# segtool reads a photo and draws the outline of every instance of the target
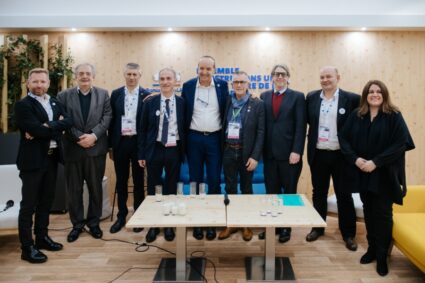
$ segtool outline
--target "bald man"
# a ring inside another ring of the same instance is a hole
[[[340,78],[337,68],[330,66],[326,66],[320,69],[320,79],[321,89],[308,93],[306,101],[307,122],[309,126],[308,131],[308,140],[307,155],[310,168],[313,188],[313,205],[326,222],[327,208],[327,199],[331,176],[337,200],[339,224],[339,228],[348,250],[354,251],[358,248],[355,240],[356,228],[356,216],[350,186],[351,181],[349,177],[350,167],[345,161],[340,149],[338,138],[338,133],[353,110],[359,106],[360,96],[356,94],[339,89],[338,85]],[[314,241],[324,234],[324,228],[313,228],[306,238],[307,241]]]

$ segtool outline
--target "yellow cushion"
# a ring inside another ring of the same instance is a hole
[[[394,204],[393,207],[394,213],[411,213],[420,212],[425,213],[425,186],[408,186],[407,190],[407,194],[403,200],[403,206],[401,206]]]
[[[424,239],[425,231],[425,213],[394,213],[393,220],[394,218],[393,235],[394,243],[412,263],[413,263],[423,272],[425,272],[425,243]]]

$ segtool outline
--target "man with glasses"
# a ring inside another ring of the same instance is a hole
[[[265,116],[266,132],[263,155],[264,161],[264,173],[267,194],[296,194],[298,181],[302,167],[302,157],[304,146],[306,131],[306,121],[305,98],[303,93],[288,88],[290,74],[289,69],[285,64],[279,64],[272,67],[273,90],[267,91],[260,95],[265,105]],[[291,234],[291,228],[282,228],[275,231],[279,234],[279,241],[282,243],[289,241]],[[260,233],[259,238],[264,239],[264,233]]]
[[[229,94],[227,82],[213,77],[215,70],[215,61],[213,57],[209,56],[203,56],[199,59],[198,66],[198,77],[185,82],[182,89],[182,96],[185,100],[186,107],[185,128],[188,132],[187,141],[187,153],[190,181],[199,183],[204,182],[204,165],[206,169],[208,188],[208,194],[219,194],[221,191],[220,185],[221,163],[221,132],[226,100]],[[216,233],[214,228],[207,228],[206,238],[209,240],[215,239]],[[196,239],[201,240],[204,236],[201,228],[194,228],[193,235]]]
[[[240,178],[240,189],[242,194],[252,194],[252,183],[253,173],[256,168],[262,153],[264,138],[265,127],[264,120],[264,107],[263,103],[260,99],[252,97],[248,90],[250,81],[247,72],[239,71],[234,74],[232,83],[233,91],[227,99],[226,107],[223,124],[224,143],[223,166],[227,194],[237,194],[238,174]],[[227,228],[219,234],[218,239],[225,239],[238,230],[237,228]],[[242,236],[245,241],[251,241],[253,233],[249,228],[243,228]]]

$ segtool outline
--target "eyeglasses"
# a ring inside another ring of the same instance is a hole
[[[281,77],[286,77],[289,75],[285,72],[273,72],[272,75],[276,77],[283,76]]]
[[[232,84],[236,85],[241,84],[242,85],[248,82],[246,81],[233,81]]]

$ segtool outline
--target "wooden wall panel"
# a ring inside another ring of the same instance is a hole
[[[68,44],[77,63],[87,61],[95,64],[97,68],[96,85],[112,90],[123,84],[122,68],[126,62],[133,61],[140,63],[143,69],[142,85],[149,87],[153,84],[152,75],[163,67],[170,66],[181,72],[183,81],[195,76],[197,60],[203,53],[215,56],[218,67],[239,67],[251,74],[268,74],[274,63],[287,63],[291,71],[291,88],[306,92],[320,87],[318,72],[322,65],[334,65],[338,67],[342,78],[340,84],[341,88],[360,93],[365,83],[370,79],[381,79],[388,85],[395,104],[401,108],[416,143],[417,149],[407,155],[407,172],[409,184],[425,184],[424,149],[425,128],[421,120],[425,118],[425,31],[370,32],[281,32],[110,32],[72,33],[68,34]],[[309,168],[304,155],[304,166],[299,185],[299,192],[311,195],[311,186]],[[48,38],[52,40],[62,34],[50,34]],[[113,169],[109,166],[109,174],[113,177]]]

